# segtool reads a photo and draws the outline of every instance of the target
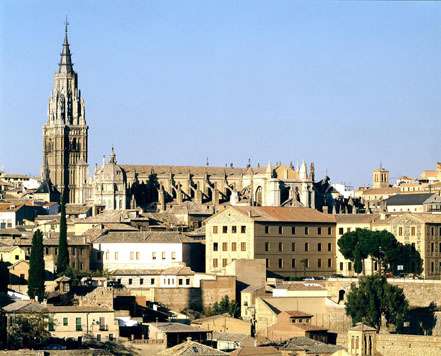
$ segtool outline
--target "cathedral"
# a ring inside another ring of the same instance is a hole
[[[57,70],[54,75],[53,88],[49,99],[47,121],[43,128],[43,163],[44,181],[48,180],[60,193],[64,192],[66,203],[82,203],[87,200],[88,142],[88,129],[85,116],[85,104],[78,86],[78,76],[74,70],[71,56],[66,23],[64,41]]]
[[[57,71],[54,76],[53,88],[49,101],[47,121],[43,128],[43,165],[42,169],[45,186],[49,186],[61,193],[65,193],[66,202],[73,204],[86,204],[93,205],[97,211],[141,208],[152,211],[164,211],[172,205],[190,204],[218,206],[224,204],[266,206],[294,206],[315,207],[317,198],[314,190],[315,171],[313,162],[308,167],[306,163],[285,165],[280,163],[254,167],[249,164],[242,169],[231,166],[221,167],[212,167],[208,163],[203,166],[127,165],[118,163],[114,148],[108,158],[100,167],[96,166],[93,176],[88,178],[88,128],[85,115],[85,103],[78,86],[78,77],[73,68],[66,23],[64,41]]]

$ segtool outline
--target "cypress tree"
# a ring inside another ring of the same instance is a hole
[[[29,267],[28,294],[30,298],[38,297],[39,301],[43,300],[45,289],[44,283],[45,281],[45,267],[43,245],[43,236],[40,230],[36,230],[33,235]]]
[[[60,218],[59,237],[58,252],[57,261],[57,274],[60,275],[64,274],[64,273],[68,267],[69,263],[69,257],[67,239],[67,224],[66,220],[65,199],[64,191],[61,200],[61,209]]]
[[[6,294],[8,290],[9,278],[9,272],[8,268],[6,264],[2,259],[0,262],[0,294],[4,293]]]

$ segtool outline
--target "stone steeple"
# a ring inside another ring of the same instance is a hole
[[[57,72],[62,73],[73,72],[73,66],[71,56],[70,48],[68,40],[68,23],[66,19],[65,26],[65,34],[63,46],[60,59],[59,66],[59,71]]]
[[[51,181],[60,192],[68,189],[67,202],[74,203],[84,203],[86,198],[85,190],[87,177],[88,143],[88,129],[85,116],[85,104],[78,86],[78,77],[73,68],[66,21],[64,39],[58,69],[54,75],[53,88],[49,100],[47,121],[43,128],[43,172],[47,170]]]

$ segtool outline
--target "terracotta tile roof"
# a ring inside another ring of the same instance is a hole
[[[155,355],[162,356],[174,355],[179,356],[190,356],[194,355],[209,356],[219,356],[228,355],[228,353],[223,352],[203,344],[193,341],[190,339],[177,345],[162,351]]]
[[[380,195],[395,194],[400,192],[400,189],[396,187],[388,187],[384,188],[369,188],[363,191],[362,194],[365,195]]]
[[[354,224],[361,223],[359,224],[366,223],[370,223],[379,218],[379,214],[336,214],[335,216],[337,224],[339,223]]]
[[[263,346],[259,347],[251,346],[246,346],[238,349],[237,349],[230,354],[232,356],[256,356],[260,355],[271,356],[279,356],[283,354],[274,347],[270,346]]]
[[[159,231],[153,231],[119,232],[115,232],[111,231],[107,233],[102,235],[95,240],[95,243],[151,243],[155,242],[166,243],[175,243],[192,242],[193,240],[187,236],[179,232]]]
[[[235,175],[246,174],[247,169],[241,168],[222,167],[206,166],[182,166],[160,165],[121,165],[128,175],[135,172],[139,174],[148,175],[152,173],[159,175],[170,174],[181,174],[185,175],[189,174],[196,175],[202,175],[206,174],[211,175]]]
[[[314,209],[297,207],[261,207],[239,206],[235,206],[231,208],[234,209],[249,217],[255,221],[260,222],[305,222],[328,223],[333,223],[336,221],[334,215],[322,213]]]

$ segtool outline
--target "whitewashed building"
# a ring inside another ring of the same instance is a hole
[[[204,262],[204,257],[202,253],[202,244],[179,232],[163,232],[137,231],[135,232],[108,232],[97,238],[93,244],[93,261],[96,268],[109,271],[122,270],[126,270],[165,269],[170,267],[177,266],[183,263],[199,271]]]

